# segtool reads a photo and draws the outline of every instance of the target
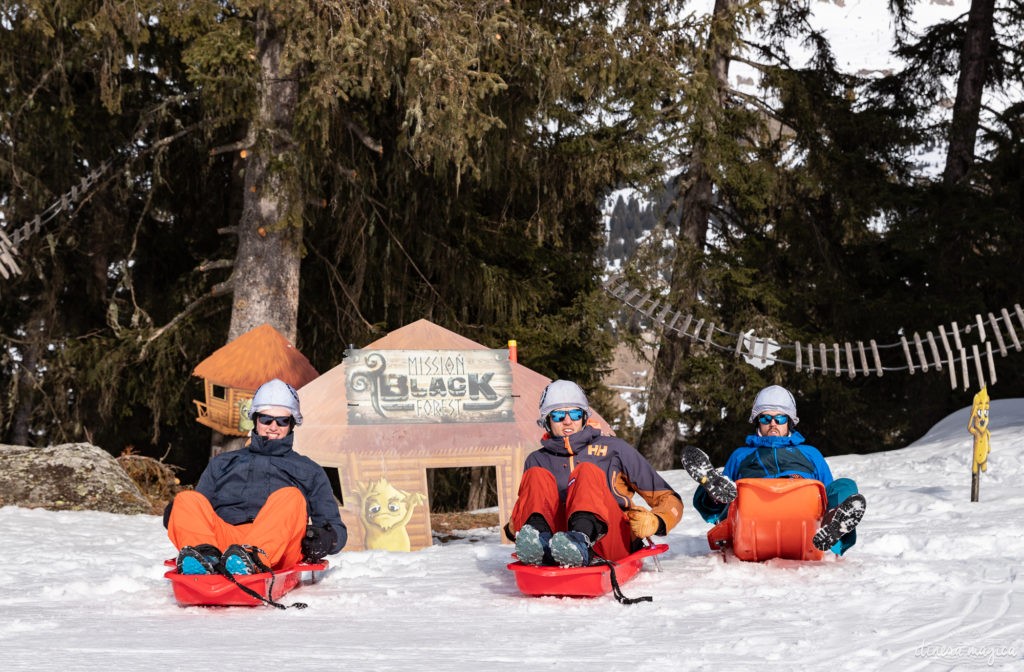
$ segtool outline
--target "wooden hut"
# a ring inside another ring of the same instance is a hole
[[[539,447],[542,431],[536,423],[540,396],[550,379],[508,359],[508,350],[494,350],[426,320],[420,320],[401,328],[357,351],[351,351],[342,363],[298,390],[305,423],[296,430],[295,449],[326,467],[338,467],[343,500],[342,517],[350,532],[347,550],[376,549],[401,550],[416,549],[432,545],[427,468],[490,466],[495,467],[500,524],[507,521],[516,497],[525,455]],[[605,430],[608,424],[594,416]]]
[[[247,406],[260,384],[277,377],[298,389],[319,375],[304,355],[300,352],[279,332],[269,324],[264,324],[249,331],[217,350],[195,367],[192,374],[204,380],[205,401],[193,400],[199,413],[196,421],[226,435],[241,436],[247,435],[251,426],[242,415],[242,407]]]

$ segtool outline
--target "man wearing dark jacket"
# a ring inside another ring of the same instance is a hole
[[[322,468],[310,459],[293,451],[293,427],[302,423],[297,393],[288,383],[275,379],[261,386],[253,397],[250,414],[255,426],[247,447],[218,455],[208,464],[194,490],[180,492],[164,514],[170,540],[180,549],[176,564],[179,572],[186,574],[214,573],[251,574],[266,568],[274,569],[291,567],[303,559],[316,561],[341,550],[347,540],[347,534],[328,480]]]
[[[541,440],[541,448],[527,456],[517,501],[506,530],[516,541],[517,558],[527,564],[558,564],[564,566],[586,566],[594,554],[614,562],[631,553],[647,536],[667,534],[680,520],[684,509],[680,497],[636,449],[617,437],[603,436],[598,428],[586,424],[590,410],[585,394],[574,382],[560,380],[549,384],[541,398],[539,425],[548,431]],[[636,506],[631,499],[638,493],[651,508]]]

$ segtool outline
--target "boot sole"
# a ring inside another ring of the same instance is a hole
[[[552,556],[555,561],[559,566],[566,567],[581,567],[586,565],[585,559],[578,546],[573,540],[563,533],[557,533],[552,538],[550,545]]]
[[[856,528],[866,512],[866,500],[861,494],[856,494],[849,497],[837,507],[831,521],[817,532],[812,539],[812,543],[818,550],[825,551],[830,549],[841,538]]]
[[[531,527],[523,527],[517,535],[515,547],[518,560],[524,564],[533,565],[539,565],[543,564],[545,549],[540,539],[540,533],[535,529]]]
[[[681,459],[684,469],[695,481],[704,486],[709,495],[716,501],[722,504],[728,504],[736,498],[737,494],[735,483],[714,469],[707,455],[698,448],[691,446],[685,446],[681,454]]]

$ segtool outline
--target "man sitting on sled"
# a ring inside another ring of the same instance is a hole
[[[638,549],[647,537],[667,534],[680,520],[683,510],[681,498],[636,449],[621,439],[602,435],[598,428],[587,424],[590,409],[584,391],[574,382],[559,380],[548,385],[541,398],[539,425],[546,430],[540,448],[527,457],[516,503],[505,531],[515,540],[518,559],[525,564],[576,567],[589,565],[594,554],[606,560],[616,561]],[[651,510],[635,506],[631,500],[636,492],[650,505]]]
[[[184,574],[206,574],[213,573],[246,574],[291,567],[304,558],[314,562],[341,550],[347,540],[347,532],[324,470],[312,460],[293,451],[294,427],[302,423],[297,392],[285,382],[275,378],[259,387],[252,400],[250,415],[254,425],[249,444],[241,449],[220,454],[212,459],[202,474],[194,491],[180,491],[165,511],[164,522],[171,540],[180,551],[176,563],[178,572]]]
[[[848,478],[834,479],[829,467],[819,450],[805,443],[805,438],[794,429],[799,420],[793,395],[783,387],[772,385],[760,391],[754,401],[750,418],[756,432],[746,438],[746,446],[736,449],[727,461],[722,473],[715,471],[707,455],[695,447],[687,446],[681,455],[684,468],[699,484],[693,499],[693,505],[707,522],[718,523],[728,516],[729,504],[738,496],[734,481],[744,478],[801,478],[816,479],[824,485],[828,500],[827,509],[821,526],[812,539],[813,546],[821,551],[831,550],[840,556],[856,542],[856,527],[866,511],[866,500],[857,490],[856,482]]]

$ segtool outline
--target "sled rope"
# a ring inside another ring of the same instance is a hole
[[[282,604],[262,595],[239,582],[234,575],[227,571],[222,565],[218,565],[219,572],[243,592],[251,597],[260,601],[270,606],[283,610],[290,608],[303,609],[307,608],[308,604],[301,602],[296,602],[289,605]],[[267,591],[268,596],[273,594],[273,586],[276,580],[276,576],[270,568],[259,560],[259,554],[267,554],[262,549],[254,547],[244,547],[256,552],[254,558],[258,569],[270,573],[270,584]]]
[[[603,558],[595,554],[591,564],[594,565],[603,565],[609,567],[610,579],[613,595],[618,603],[625,605],[630,605],[642,602],[653,602],[653,596],[644,596],[633,598],[629,598],[624,595],[618,582],[615,570],[616,563]]]

